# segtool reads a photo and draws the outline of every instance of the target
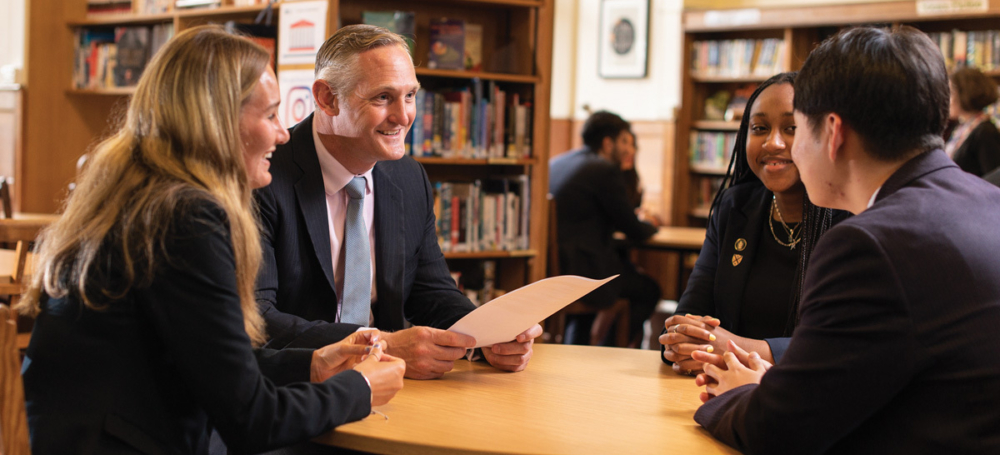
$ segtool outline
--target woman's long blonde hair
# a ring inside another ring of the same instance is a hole
[[[255,346],[265,342],[263,322],[254,297],[255,282],[261,258],[259,234],[252,208],[239,127],[240,111],[270,61],[266,49],[215,26],[199,26],[178,34],[155,55],[140,79],[122,127],[116,134],[97,145],[59,221],[43,232],[38,241],[36,271],[19,309],[25,314],[39,313],[41,292],[53,297],[77,296],[90,309],[100,310],[103,300],[122,298],[131,288],[150,284],[157,265],[169,259],[164,256],[164,241],[179,212],[192,200],[205,200],[220,205],[227,217],[235,256],[235,272],[246,330]],[[103,283],[111,257],[115,257],[122,279],[120,284]]]

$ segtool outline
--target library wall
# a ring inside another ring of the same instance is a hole
[[[647,76],[642,79],[603,79],[598,74],[598,38],[601,4],[600,0],[557,0],[556,9],[551,116],[550,158],[580,145],[580,129],[587,116],[587,107],[592,111],[604,109],[618,113],[635,125],[639,151],[637,165],[645,190],[644,205],[667,216],[670,212],[671,195],[663,193],[672,189],[673,137],[673,113],[680,101],[681,29],[682,0],[650,0],[650,15]]]
[[[0,3],[0,68],[9,65],[22,66],[24,61],[25,11],[25,0],[5,0]],[[16,82],[2,79],[4,75],[0,74],[0,82]]]

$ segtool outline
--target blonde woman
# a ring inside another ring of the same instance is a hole
[[[253,291],[261,255],[258,231],[251,208],[251,190],[271,182],[266,156],[289,137],[276,118],[279,94],[265,49],[211,25],[180,32],[154,58],[142,76],[121,130],[96,148],[60,220],[42,235],[38,250],[38,267],[21,311],[38,317],[23,369],[33,453],[207,453],[210,429],[214,427],[231,450],[253,453],[306,440],[343,423],[368,416],[371,406],[385,403],[401,388],[405,363],[382,353],[377,331],[357,333],[342,342],[316,350],[253,351],[266,340]],[[262,375],[261,369],[273,369],[276,384]]]

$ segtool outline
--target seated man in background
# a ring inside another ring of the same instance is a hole
[[[267,326],[270,348],[326,346],[366,325],[381,329],[387,353],[406,360],[406,377],[421,379],[440,377],[475,344],[473,337],[445,330],[476,307],[456,288],[437,242],[431,185],[421,165],[405,154],[404,141],[415,115],[415,95],[419,86],[408,49],[401,36],[372,25],[343,26],[318,51],[314,86],[315,113],[290,129],[290,141],[278,147],[269,163],[273,183],[255,193],[261,217],[263,261],[257,284],[257,299]],[[531,356],[533,339],[543,332],[537,324],[510,342],[483,348],[484,358],[497,368],[516,372],[525,368]],[[407,321],[415,326],[403,329]]]
[[[872,28],[853,28],[830,38],[810,54],[797,78],[794,103],[797,131],[792,156],[810,196],[817,205],[847,210],[857,215],[830,229],[815,246],[805,278],[800,320],[784,357],[773,367],[732,345],[723,357],[696,350],[694,357],[708,363],[696,381],[707,388],[694,419],[724,442],[746,453],[833,453],[856,454],[915,453],[1000,454],[1000,341],[995,332],[1000,322],[1000,190],[961,170],[941,149],[949,101],[948,77],[940,51],[926,35],[905,25],[894,31]]]
[[[641,334],[643,322],[651,315],[661,296],[659,287],[655,280],[638,272],[633,265],[619,258],[612,238],[615,231],[622,231],[630,240],[643,241],[657,232],[657,226],[639,220],[627,195],[625,179],[616,158],[630,151],[634,156],[634,139],[630,124],[617,115],[606,111],[599,111],[590,116],[583,126],[582,136],[585,147],[567,152],[550,160],[550,174],[549,191],[555,198],[557,215],[560,271],[565,274],[601,279],[617,274],[622,276],[604,285],[580,300],[594,309],[608,308],[619,298],[627,298],[630,303],[629,339],[634,343]],[[589,337],[593,316],[574,316],[567,319],[567,342],[571,344],[589,344]]]

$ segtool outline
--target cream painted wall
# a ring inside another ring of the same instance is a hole
[[[604,79],[598,76],[598,34],[601,0],[580,0],[577,8],[576,39],[577,50],[575,92],[573,102],[573,118],[586,119],[585,104],[593,110],[605,109],[612,110],[629,120],[673,120],[673,110],[680,101],[680,76],[682,32],[681,25],[682,0],[651,0],[647,76],[643,79]]]
[[[553,119],[583,121],[588,115],[584,105],[594,111],[603,109],[613,111],[634,122],[639,141],[637,168],[645,190],[644,206],[658,213],[669,213],[669,181],[664,182],[665,166],[670,166],[672,158],[672,128],[665,124],[673,121],[673,111],[680,101],[681,51],[682,41],[681,20],[683,0],[650,0],[650,16],[647,76],[641,79],[605,79],[598,76],[598,31],[600,18],[601,0],[556,0],[555,17],[552,98],[550,114]]]
[[[0,67],[12,64],[22,68],[24,60],[24,46],[25,32],[24,25],[26,21],[25,12],[25,0],[0,0]],[[11,82],[2,80],[0,76],[0,82]]]

